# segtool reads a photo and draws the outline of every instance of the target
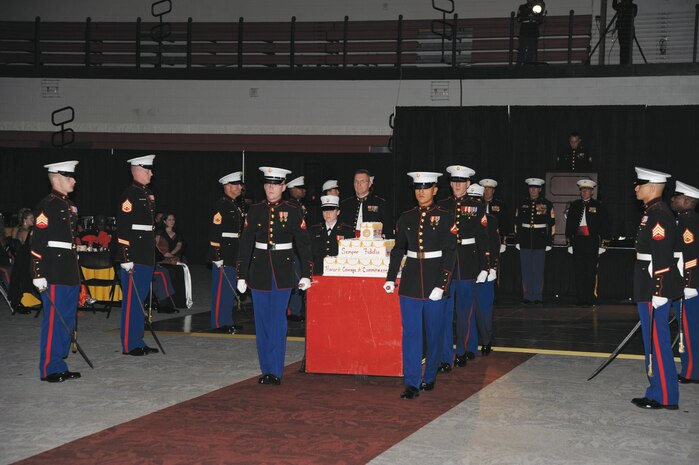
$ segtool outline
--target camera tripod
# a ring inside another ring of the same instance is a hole
[[[612,27],[615,23],[618,17],[618,11],[614,15],[607,25],[603,33],[598,40],[596,44],[588,56],[584,64],[590,64],[593,55],[599,46],[601,42],[606,36]],[[637,39],[634,30],[633,40],[638,48],[641,55],[645,64],[648,63],[644,53]]]

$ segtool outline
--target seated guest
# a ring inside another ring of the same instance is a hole
[[[31,311],[24,307],[21,302],[25,292],[34,293],[34,288],[32,284],[32,279],[30,267],[31,253],[30,247],[31,239],[31,231],[34,225],[34,215],[31,210],[24,208],[19,211],[18,218],[19,224],[13,231],[11,240],[9,241],[11,252],[14,258],[14,265],[11,272],[10,279],[9,296],[12,308],[18,313],[27,314]]]
[[[155,241],[156,247],[156,260],[168,264],[175,264],[182,260],[183,242],[181,236],[177,231],[175,227],[176,219],[174,214],[169,213],[163,215],[162,227],[156,229]]]
[[[34,225],[35,217],[31,210],[27,208],[22,208],[18,214],[18,221],[19,223],[17,227],[13,228],[12,235],[12,239],[13,239],[19,242],[19,245],[23,245],[27,240],[29,236],[31,229]]]
[[[339,197],[330,195],[321,196],[321,203],[322,213],[324,221],[315,225],[310,228],[311,244],[314,265],[313,270],[313,274],[323,275],[323,259],[327,256],[338,256],[338,242],[342,239],[355,237],[355,231],[351,226],[345,225],[338,222],[338,217],[340,213],[339,206]]]
[[[6,239],[4,227],[4,217],[0,212],[0,285],[2,288],[3,294],[9,287],[12,259]]]
[[[192,304],[191,293],[191,278],[188,267],[183,262],[183,248],[184,242],[176,227],[176,219],[173,213],[164,213],[162,223],[162,227],[156,230],[155,234],[156,254],[156,261],[168,272],[172,285],[169,291],[166,287],[162,293],[157,287],[153,289],[162,306],[159,312],[168,311],[167,303],[173,303],[172,295],[177,295],[173,302],[178,306],[190,308]],[[156,285],[161,280],[156,279]]]

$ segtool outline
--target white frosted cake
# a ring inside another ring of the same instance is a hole
[[[361,223],[360,228],[360,238],[354,239],[341,239],[338,244],[338,255],[334,257],[324,257],[323,275],[328,276],[371,277],[380,277],[385,278],[387,273],[390,259],[389,254],[395,243],[394,239],[382,239],[382,223]]]

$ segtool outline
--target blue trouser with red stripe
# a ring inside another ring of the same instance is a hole
[[[474,301],[475,315],[480,339],[484,346],[492,342],[492,327],[493,313],[494,291],[495,280],[482,283],[475,284],[475,294]]]
[[[287,326],[286,311],[291,289],[277,289],[273,279],[272,284],[272,290],[268,291],[251,290],[255,319],[256,339],[260,368],[263,375],[271,374],[281,378],[283,373],[286,346]]]
[[[443,342],[444,332],[443,325],[445,320],[444,313],[449,311],[446,306],[448,300],[444,298],[437,301],[417,299],[401,296],[400,303],[402,326],[402,351],[404,382],[405,386],[419,387],[421,379],[426,382],[435,382]],[[423,337],[423,318],[424,318],[427,352],[424,376],[422,374]]]
[[[122,344],[122,352],[127,353],[134,349],[144,347],[145,343],[143,339],[145,319],[143,312],[143,306],[144,300],[148,294],[154,271],[154,266],[135,264],[132,275],[121,268],[120,275],[122,290],[122,299],[121,328],[120,333]]]
[[[234,291],[231,286],[237,282],[237,277],[236,268],[232,266],[224,266],[220,268],[214,264],[212,267],[212,286],[211,309],[211,324],[212,328],[219,328],[225,326],[234,326],[233,313],[233,308],[235,296]]]
[[[651,318],[652,306],[651,302],[638,302],[637,306],[642,326],[642,331],[645,353],[645,369],[648,369],[650,345],[652,335],[653,359],[652,365],[653,377],[649,376],[650,385],[646,390],[645,397],[656,401],[664,405],[678,405],[679,391],[676,367],[674,361],[671,344],[669,324],[669,312],[670,306],[669,302],[655,309],[654,316],[653,332],[651,336]]]
[[[543,300],[542,296],[543,290],[545,262],[546,253],[545,249],[527,249],[522,247],[520,251],[521,275],[523,290],[523,299],[531,301],[539,301]]]
[[[64,360],[69,354],[71,338],[71,334],[75,326],[78,298],[81,286],[49,285],[47,290],[41,294],[43,309],[43,317],[41,327],[40,358],[40,377],[44,378],[50,374],[68,371],[68,366]],[[59,312],[71,332],[66,330],[55,312]],[[54,303],[55,307],[51,305],[49,299]]]
[[[681,368],[680,375],[685,378],[693,380],[699,380],[699,369],[695,366],[699,359],[699,297],[694,297],[690,299],[684,299],[673,302],[673,306],[676,315],[679,315],[678,307],[683,304],[682,313],[682,320],[683,340],[685,347],[685,352],[680,354],[681,364]]]
[[[161,266],[157,265],[154,267],[153,282],[153,294],[159,301],[163,301],[174,294],[174,287],[173,287],[169,271]]]
[[[454,318],[454,307],[456,311],[456,356],[463,356],[467,352],[476,353],[478,345],[474,307],[474,279],[469,280],[452,280],[448,297],[446,301],[446,308],[443,326],[444,331],[441,360],[442,362],[452,364],[454,357],[454,347],[452,322]]]

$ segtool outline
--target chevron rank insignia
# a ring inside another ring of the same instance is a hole
[[[132,211],[132,205],[131,203],[127,198],[122,204],[121,208],[123,212],[128,213]]]
[[[663,240],[665,237],[665,229],[658,223],[656,223],[652,230],[652,238],[655,240]]]
[[[36,219],[35,223],[36,227],[40,229],[44,229],[48,227],[49,226],[49,222],[48,218],[44,213],[42,211]]]
[[[222,222],[222,214],[221,216],[220,212],[216,212],[216,213],[213,217],[213,224],[218,225],[220,225]]]
[[[694,242],[694,234],[687,228],[683,234],[683,242],[686,244],[690,244]]]

